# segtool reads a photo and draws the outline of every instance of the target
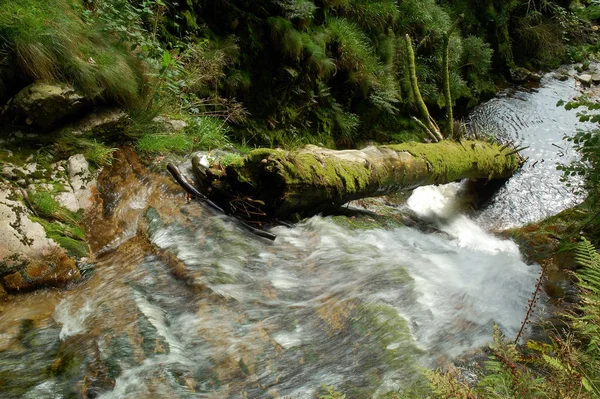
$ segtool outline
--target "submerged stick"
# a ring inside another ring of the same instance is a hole
[[[209,199],[186,180],[177,167],[171,163],[169,163],[166,168],[184,190],[194,197],[198,198],[216,210],[226,215],[231,216],[220,207]],[[276,235],[253,227],[237,218],[233,218],[241,225],[255,235],[274,241],[277,237]]]
[[[508,156],[516,154],[530,147],[528,146],[523,146],[525,147],[518,148],[511,152],[506,154],[505,156],[509,157]]]

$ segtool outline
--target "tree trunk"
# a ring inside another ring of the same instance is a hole
[[[473,179],[507,179],[518,169],[522,161],[517,153],[506,155],[511,151],[494,144],[476,141],[445,141],[433,144],[411,143],[383,146],[373,146],[360,150],[335,151],[314,146],[307,146],[296,151],[286,151],[279,149],[259,149],[252,151],[244,158],[229,165],[224,176],[208,171],[207,175],[211,181],[210,197],[225,207],[230,207],[229,212],[251,219],[253,214],[284,219],[293,218],[296,214],[306,216],[337,207],[351,200],[380,196],[403,190],[409,190],[423,185],[442,184],[466,178]]]
[[[443,89],[446,103],[448,126],[448,137],[454,138],[454,128],[453,105],[451,93],[450,82],[449,52],[449,45],[451,36],[464,16],[462,13],[455,21],[444,36],[443,47],[442,69],[443,73]]]
[[[421,121],[414,117],[413,118],[418,125],[427,133],[434,142],[438,142],[444,139],[438,126],[430,115],[426,105],[422,97],[419,89],[416,68],[416,64],[414,51],[412,47],[412,41],[409,35],[407,33],[405,40],[408,58],[407,62],[409,71],[409,73],[414,100],[422,116],[423,120]]]

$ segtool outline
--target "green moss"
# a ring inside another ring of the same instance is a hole
[[[333,216],[331,221],[342,227],[354,230],[366,230],[386,228],[392,229],[403,226],[400,222],[392,218],[392,215],[381,216],[377,215],[360,215],[350,216],[352,217],[344,216]]]
[[[312,184],[327,187],[332,193],[339,192],[344,192],[353,193],[365,189],[369,183],[371,174],[368,168],[358,162],[353,164],[347,162],[343,162],[333,157],[329,157],[326,162],[321,161],[318,155],[307,153],[299,153],[292,157],[286,157],[279,160],[284,169],[284,176],[288,185]]]
[[[60,206],[52,196],[49,192],[35,192],[29,194],[29,199],[37,212],[42,216],[47,217],[51,217],[59,211]]]
[[[491,176],[509,178],[520,165],[520,158],[516,155],[511,155],[507,157],[502,155],[496,156],[499,152],[499,145],[475,141],[463,141],[459,143],[447,140],[433,145],[415,142],[396,145],[386,146],[396,151],[406,151],[413,155],[426,161],[429,171],[429,176],[424,184],[433,184],[442,178],[446,183],[459,179],[473,177],[480,177],[481,171],[486,171]],[[477,166],[471,170],[474,176],[464,175],[470,165]],[[509,149],[504,152],[509,153]]]
[[[556,260],[555,264],[562,269],[568,269],[574,267],[572,252],[574,243],[578,242],[582,233],[596,243],[600,243],[600,238],[598,232],[597,210],[594,204],[583,203],[575,207],[563,211],[558,214],[538,222],[520,228],[509,230],[508,234],[515,240],[529,261],[545,264],[552,259]]]
[[[43,192],[39,192],[29,195],[30,199],[38,213],[39,217],[33,216],[29,216],[31,221],[41,224],[45,231],[47,237],[53,240],[68,252],[70,256],[81,257],[85,257],[89,255],[89,248],[85,240],[86,238],[85,233],[78,223],[82,216],[81,212],[73,212],[60,206],[52,197],[49,193]]]
[[[53,239],[60,246],[67,251],[68,255],[78,258],[80,258],[89,256],[89,247],[86,242],[63,236],[56,236],[48,235],[48,237]]]
[[[83,215],[81,212],[73,212],[61,206],[54,198],[50,192],[42,191],[28,193],[29,202],[40,217],[47,219],[60,221],[75,227]]]
[[[475,141],[455,142],[445,141],[437,144],[409,143],[379,147],[381,153],[364,160],[358,153],[330,152],[310,147],[297,151],[287,152],[282,150],[260,149],[252,151],[244,159],[234,161],[227,169],[228,180],[234,190],[242,190],[266,202],[273,212],[282,218],[298,212],[316,213],[330,209],[351,200],[372,196],[379,196],[428,184],[441,184],[465,178],[479,179],[486,178],[502,179],[510,177],[518,168],[520,159],[517,155],[504,156],[497,145]]]
[[[207,150],[229,146],[230,142],[227,136],[229,130],[223,122],[215,118],[209,117],[196,117],[188,119],[188,125],[184,131],[169,132],[162,129],[157,132],[142,135],[137,141],[136,146],[138,150],[152,154],[160,154],[168,152],[181,153],[187,153],[198,150]]]

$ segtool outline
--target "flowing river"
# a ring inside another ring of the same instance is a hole
[[[376,397],[411,386],[419,378],[421,366],[439,367],[490,342],[492,323],[497,323],[508,336],[516,336],[540,266],[524,264],[516,244],[488,233],[487,228],[519,225],[559,211],[578,200],[567,192],[555,171],[557,144],[570,154],[561,136],[577,128],[575,116],[555,106],[557,99],[573,97],[574,81],[560,82],[547,76],[539,90],[501,96],[478,109],[472,117],[498,124],[502,133],[531,146],[528,164],[475,219],[461,212],[463,187],[460,183],[415,189],[405,206],[379,206],[385,215],[313,217],[293,227],[274,227],[278,239],[273,243],[249,234],[226,217],[214,213],[199,203],[186,203],[182,190],[168,179],[162,167],[153,172],[140,165],[129,151],[122,151],[100,178],[98,209],[86,222],[92,248],[97,255],[87,269],[85,280],[65,290],[40,291],[15,298],[3,306],[0,316],[0,398],[270,398],[315,398],[322,384],[334,386],[352,398]],[[412,228],[397,221],[402,213],[419,222]]]

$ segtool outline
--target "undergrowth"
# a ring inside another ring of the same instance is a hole
[[[188,125],[184,130],[176,132],[160,132],[143,135],[136,143],[136,148],[141,151],[153,154],[170,152],[179,153],[187,153],[197,150],[207,150],[226,147],[231,144],[227,136],[228,127],[222,121],[215,118],[207,117],[197,117],[191,119]]]
[[[83,19],[82,5],[79,1],[67,0],[0,0],[0,38],[2,42],[0,69],[0,91],[5,95],[16,89],[15,82],[69,82],[91,98],[102,98],[116,102],[128,107],[140,106],[144,102],[146,68],[140,59],[132,53],[127,43],[121,42],[118,38],[104,33],[101,19]]]

